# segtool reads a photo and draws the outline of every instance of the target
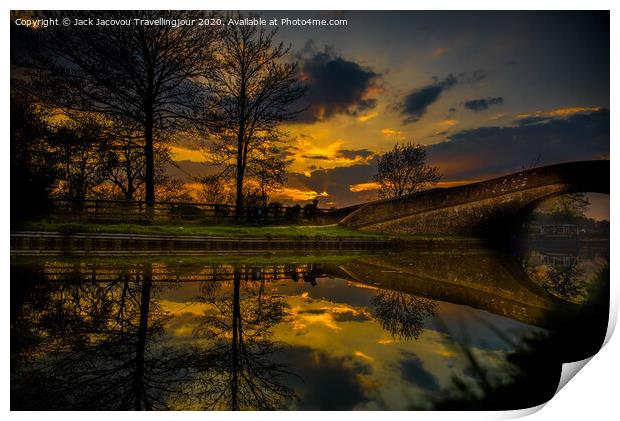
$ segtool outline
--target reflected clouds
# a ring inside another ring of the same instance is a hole
[[[474,319],[462,319],[463,312],[476,310],[370,284],[362,277],[343,274],[344,265],[323,263],[242,264],[180,263],[118,264],[100,262],[73,264],[48,260],[31,276],[32,282],[15,302],[22,311],[12,317],[12,333],[25,339],[24,332],[38,332],[32,346],[24,342],[12,351],[12,390],[30,390],[43,396],[37,402],[54,402],[54,408],[211,409],[406,409],[411,403],[419,403],[450,383],[453,374],[467,369],[467,360],[454,351],[454,340],[462,340],[437,327],[435,316],[450,321],[467,320],[467,325],[476,324]],[[476,348],[476,355],[493,366],[500,348]],[[15,408],[31,406],[29,395],[13,395]],[[477,343],[484,343],[489,331],[470,329]],[[61,320],[55,310],[57,302],[73,311]],[[79,388],[47,388],[68,378]],[[119,393],[99,394],[106,384],[119,384]],[[97,376],[101,365],[114,367],[108,376]],[[376,280],[382,283],[397,273],[386,271]],[[94,332],[93,320],[109,320]],[[46,392],[27,380],[39,378]],[[84,334],[63,335],[67,328]],[[526,326],[507,320],[507,326]],[[58,348],[62,337],[70,342]],[[50,291],[37,299],[37,291]],[[50,326],[63,326],[63,330],[50,330]],[[33,314],[33,305],[44,305]],[[346,263],[349,274],[356,270]],[[50,293],[57,299],[48,304]],[[57,400],[56,390],[65,397]],[[15,270],[15,277],[26,276]],[[102,305],[83,305],[99,301]]]

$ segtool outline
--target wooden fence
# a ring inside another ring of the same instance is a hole
[[[235,205],[183,202],[154,202],[151,207],[144,201],[50,199],[48,199],[49,205],[45,213],[40,217],[53,222],[59,221],[68,222],[131,223],[166,222],[175,223],[180,222],[200,224],[204,223],[215,224],[226,224],[238,221],[256,224],[289,224],[294,223],[319,224],[335,223],[330,216],[331,210],[317,208],[311,205],[301,206],[284,206],[277,204],[273,204],[266,206],[245,206],[237,218]]]

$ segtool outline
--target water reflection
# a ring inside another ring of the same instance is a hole
[[[118,282],[108,283],[82,282],[78,265],[68,269],[66,282],[40,283],[45,277],[45,270],[33,270],[14,267],[11,276],[19,280],[12,289],[12,299],[11,354],[12,372],[19,373],[19,381],[12,382],[12,402],[17,408],[50,409],[167,409],[166,401],[184,376],[183,366],[194,357],[189,351],[172,347],[163,342],[154,347],[154,339],[163,335],[165,322],[170,318],[152,295],[151,263],[143,263],[136,268],[134,278],[129,282],[126,270],[119,271]]]
[[[424,320],[429,317],[437,314],[437,302],[398,291],[394,291],[384,290],[379,292],[373,297],[371,302],[375,309],[375,316],[383,328],[391,334],[392,338],[397,339],[418,339],[424,328]]]
[[[282,345],[272,340],[272,328],[283,320],[287,305],[281,295],[271,294],[266,290],[265,277],[277,278],[277,271],[264,274],[260,268],[234,265],[232,285],[220,281],[204,282],[200,285],[200,294],[195,300],[208,304],[208,309],[193,331],[195,340],[207,339],[210,344],[205,351],[205,365],[201,367],[198,384],[195,391],[203,405],[203,409],[228,409],[232,410],[261,409],[275,410],[281,408],[284,402],[294,398],[293,390],[282,383],[281,377],[290,372],[286,365],[274,362],[273,355],[281,349]]]
[[[531,280],[559,299],[574,303],[581,303],[586,299],[600,271],[609,265],[609,221],[598,221],[586,216],[591,205],[588,197],[583,194],[572,194],[556,197],[542,203],[530,218],[526,226],[525,241],[522,248],[522,264]]]
[[[45,259],[12,262],[11,355],[11,404],[13,409],[383,409],[432,408],[453,387],[455,378],[482,394],[490,386],[478,383],[480,372],[499,380],[510,377],[507,356],[521,348],[524,335],[545,332],[536,326],[549,327],[548,313],[559,303],[527,279],[527,274],[518,263],[487,253],[401,253],[350,257],[255,259],[233,262],[205,258],[113,261]]]

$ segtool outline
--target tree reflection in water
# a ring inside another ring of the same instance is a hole
[[[168,409],[167,401],[176,393],[177,386],[186,375],[193,355],[189,352],[154,343],[153,339],[162,335],[167,316],[152,298],[151,263],[144,263],[134,279],[125,272],[119,273],[119,282],[101,283],[82,281],[76,271],[76,282],[40,283],[41,274],[29,274],[35,277],[32,294],[41,298],[19,307],[19,314],[12,317],[12,338],[26,336],[28,340],[16,340],[12,355],[11,405],[13,409],[133,409],[137,410]]]
[[[398,291],[385,290],[381,290],[372,298],[371,302],[375,309],[374,311],[375,317],[383,328],[389,332],[394,339],[418,339],[424,328],[424,320],[428,317],[436,315],[437,311],[437,304],[432,300],[424,298]]]
[[[564,267],[554,266],[550,266],[543,276],[542,285],[547,291],[563,299],[571,301],[577,301],[584,296],[586,289],[586,279],[584,279],[584,270],[579,268],[577,262],[575,262]]]
[[[234,280],[230,288],[225,288],[221,282],[208,282],[203,284],[201,300],[211,306],[211,310],[207,313],[194,333],[198,337],[210,339],[211,345],[205,356],[206,365],[202,371],[197,393],[204,409],[245,410],[273,410],[282,408],[285,404],[295,398],[293,391],[282,383],[285,377],[292,374],[285,365],[274,362],[274,354],[282,350],[283,344],[271,341],[271,329],[283,320],[287,306],[283,296],[270,294],[260,270],[237,265],[234,268]]]
[[[288,345],[273,339],[272,331],[289,313],[284,296],[275,293],[274,281],[288,279],[316,287],[316,278],[330,272],[327,266],[290,264],[258,267],[242,264],[197,265],[184,275],[164,265],[155,265],[149,262],[122,266],[75,263],[71,266],[61,262],[25,268],[17,264],[11,277],[17,281],[11,291],[11,405],[12,409],[148,410],[169,409],[270,410],[289,407],[299,397],[289,385],[297,375],[284,363]],[[425,318],[435,315],[437,307],[434,301],[399,291],[379,290],[371,300],[377,321],[396,339],[417,339],[423,331]],[[182,275],[200,281],[199,293],[194,300],[205,305],[188,343],[166,330],[172,316],[158,297],[168,289],[175,288],[175,284],[154,282],[154,280],[177,279]]]

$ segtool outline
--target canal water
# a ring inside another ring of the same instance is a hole
[[[582,247],[563,254],[538,245],[517,256],[482,250],[320,255],[201,256],[11,258],[11,409],[93,409],[255,410],[272,409],[317,410],[513,409],[536,405],[549,399],[557,388],[562,362],[596,352],[604,335],[607,319],[608,252]],[[568,343],[573,353],[564,353]]]

